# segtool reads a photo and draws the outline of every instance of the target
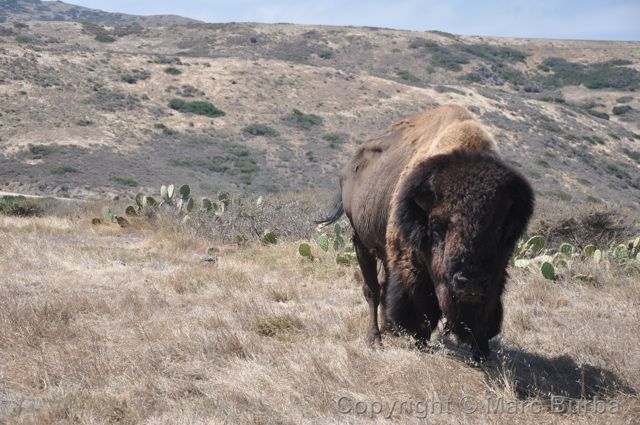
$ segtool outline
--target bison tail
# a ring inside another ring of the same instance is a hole
[[[334,223],[338,221],[344,212],[343,204],[341,196],[334,205],[332,210],[329,216],[323,219],[315,221],[315,222],[319,227],[323,227]]]

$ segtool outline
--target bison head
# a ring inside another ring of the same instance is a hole
[[[416,165],[406,179],[398,194],[397,221],[402,238],[411,246],[418,249],[414,251],[429,273],[441,307],[446,310],[444,303],[463,304],[468,305],[494,303],[502,291],[504,284],[507,264],[516,242],[523,232],[532,213],[534,198],[531,187],[524,178],[494,155],[483,153],[455,152],[430,158]]]

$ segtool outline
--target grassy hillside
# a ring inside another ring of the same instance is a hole
[[[22,424],[59,423],[259,423],[263,424],[390,423],[414,423],[419,417],[435,423],[612,423],[633,423],[640,412],[637,390],[640,382],[640,339],[637,329],[640,282],[611,262],[573,261],[570,270],[594,275],[591,284],[567,277],[552,283],[533,271],[510,269],[511,279],[505,295],[505,321],[502,334],[490,343],[495,351],[486,367],[474,368],[465,363],[468,350],[447,337],[432,345],[430,352],[419,352],[409,338],[384,336],[385,350],[370,350],[365,343],[367,310],[360,288],[360,278],[354,265],[339,265],[312,240],[313,261],[301,258],[294,238],[268,247],[252,241],[242,246],[223,244],[192,222],[184,224],[166,214],[153,220],[133,219],[129,227],[89,224],[101,205],[87,204],[81,207],[64,207],[65,213],[40,217],[0,217],[0,241],[6,261],[0,262],[0,422]],[[217,261],[202,261],[214,250]],[[395,400],[394,412],[387,412]]]
[[[636,42],[591,42],[461,37],[439,32],[420,33],[382,29],[250,24],[196,24],[168,27],[149,27],[68,22],[14,21],[0,24],[0,89],[2,124],[0,128],[0,186],[6,191],[79,197],[93,197],[149,191],[166,182],[189,182],[200,196],[223,190],[258,193],[336,187],[338,172],[360,142],[380,133],[387,125],[400,118],[447,102],[465,106],[494,132],[504,156],[530,177],[539,197],[567,204],[620,203],[636,208],[640,197],[640,138],[639,115],[640,51]],[[126,185],[116,176],[128,177]]]

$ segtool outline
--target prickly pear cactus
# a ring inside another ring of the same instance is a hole
[[[104,207],[102,211],[103,220],[108,223],[114,222],[113,221],[114,216],[109,207]]]
[[[223,203],[225,207],[229,207],[231,204],[232,200],[231,195],[227,192],[220,192],[218,195],[218,200],[222,202]]]
[[[190,196],[190,188],[189,186],[185,184],[179,188],[179,194],[181,199],[185,202],[187,202]]]
[[[277,242],[277,237],[275,233],[269,230],[266,230],[263,234],[261,240],[263,244],[268,245],[276,244]]]
[[[307,243],[301,243],[298,248],[298,251],[299,255],[305,258],[312,260],[313,258],[310,245]]]
[[[540,269],[542,274],[546,279],[551,280],[555,280],[556,278],[555,268],[554,267],[552,263],[546,262],[542,263],[542,264]]]
[[[318,240],[318,243],[320,247],[325,253],[328,252],[329,246],[329,240],[326,234],[321,234]]]

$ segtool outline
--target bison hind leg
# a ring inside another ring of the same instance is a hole
[[[370,320],[369,327],[367,334],[367,342],[371,347],[381,346],[381,337],[378,325],[378,307],[380,303],[380,297],[381,289],[378,281],[377,262],[376,258],[362,243],[356,234],[353,235],[353,243],[358,261],[364,281],[363,286],[363,293],[368,304]]]

